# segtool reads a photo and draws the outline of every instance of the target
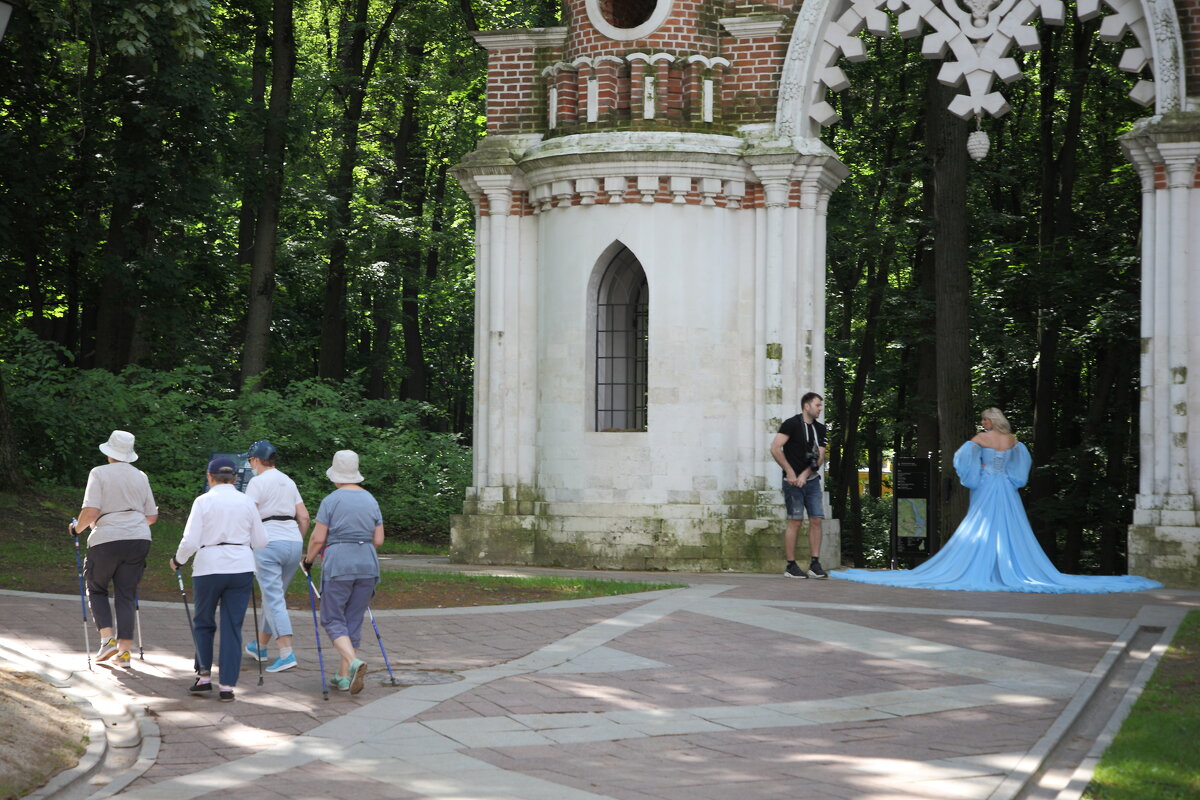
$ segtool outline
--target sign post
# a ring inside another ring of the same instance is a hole
[[[249,463],[248,453],[211,452],[210,459],[222,458],[228,458],[235,462],[237,470],[237,478],[234,485],[238,491],[245,492],[249,480],[254,477],[254,472]],[[206,480],[200,494],[206,493],[209,487]]]
[[[934,508],[930,491],[934,485],[933,474],[933,460],[931,455],[926,457],[905,457],[896,459],[893,466],[893,510],[890,565],[892,569],[896,569],[901,558],[908,564],[918,563],[929,557],[933,553]]]

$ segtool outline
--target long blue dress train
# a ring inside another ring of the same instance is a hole
[[[1130,592],[1162,587],[1162,583],[1135,576],[1083,576],[1060,573],[1053,565],[1034,536],[1017,490],[1027,482],[1032,458],[1022,442],[1003,452],[968,441],[955,454],[954,465],[963,485],[971,490],[969,511],[945,546],[934,556],[914,569],[900,571],[840,570],[829,573],[834,578],[887,586],[944,590],[1056,593],[1095,593]]]

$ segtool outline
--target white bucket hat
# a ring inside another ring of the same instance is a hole
[[[134,449],[135,436],[128,432],[115,429],[111,434],[108,441],[99,445],[99,450],[105,455],[118,461],[127,462],[134,462],[139,458]]]
[[[341,450],[334,453],[332,465],[326,472],[327,477],[334,483],[341,483],[354,484],[361,483],[364,479],[359,470],[359,457],[357,453],[351,450]]]

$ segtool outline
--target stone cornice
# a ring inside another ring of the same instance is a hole
[[[567,40],[568,27],[553,27],[551,28],[525,29],[516,29],[497,31],[475,32],[471,33],[472,38],[489,52],[508,49],[527,50],[546,47],[562,47]]]
[[[736,39],[776,36],[786,21],[786,16],[773,16],[759,15],[756,16],[720,18],[719,23]]]

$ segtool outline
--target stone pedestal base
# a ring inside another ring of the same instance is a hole
[[[1130,526],[1128,540],[1128,564],[1130,573],[1159,581],[1169,588],[1200,589],[1200,526],[1147,525],[1134,524]]]
[[[677,503],[655,504],[576,503],[516,500],[493,503],[479,501],[507,493],[489,492],[490,487],[474,492],[465,505],[464,514],[452,518],[451,561],[459,563],[637,570],[780,572],[783,567],[783,506],[780,492],[730,492],[725,503]],[[841,565],[840,532],[837,520],[824,520],[821,560],[829,568]],[[807,527],[803,527],[797,545],[797,559],[808,559]]]

